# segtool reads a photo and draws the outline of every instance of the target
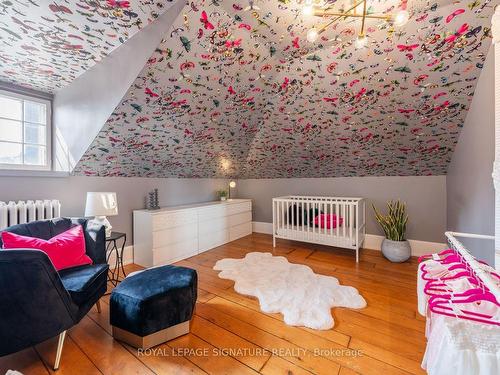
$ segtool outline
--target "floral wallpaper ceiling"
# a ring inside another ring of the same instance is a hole
[[[132,0],[128,1],[116,0],[0,0],[0,80],[47,92],[52,92],[68,84],[81,74],[97,63],[110,52],[162,13],[163,4],[173,0]]]
[[[411,16],[409,22],[400,29],[377,19],[367,23],[368,42],[365,48],[355,49],[354,43],[360,20],[345,20],[331,25],[313,45],[306,40],[307,31],[323,20],[302,15],[300,1],[210,1],[196,0],[189,2],[163,42],[156,50],[133,85],[75,169],[76,174],[108,176],[209,177],[267,178],[282,177],[320,177],[386,175],[436,175],[445,174],[473,95],[475,86],[491,42],[490,23],[494,5],[489,0],[449,1],[396,1],[368,0],[368,12],[384,13],[406,8]],[[341,0],[327,2],[338,10],[351,4]]]

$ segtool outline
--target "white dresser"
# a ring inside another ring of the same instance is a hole
[[[159,210],[134,210],[134,263],[146,267],[172,263],[195,255],[252,233],[252,204],[250,199],[232,199],[224,202],[219,201],[163,208]]]

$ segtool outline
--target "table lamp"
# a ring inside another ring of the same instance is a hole
[[[94,222],[105,226],[106,230],[106,237],[111,236],[112,227],[106,216],[114,216],[118,215],[118,208],[117,204],[116,193],[112,192],[87,192],[85,211],[85,216],[87,217],[94,216]]]
[[[231,199],[231,189],[236,187],[236,182],[234,181],[230,181],[229,185],[228,194],[228,199]]]

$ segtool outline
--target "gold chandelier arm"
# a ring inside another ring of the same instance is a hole
[[[345,18],[353,16],[353,14],[349,14],[351,11],[363,3],[364,3],[366,7],[366,0],[360,0],[350,7],[348,10],[336,17],[331,21],[325,25],[321,27],[318,31],[318,35],[325,31],[328,27],[337,21],[341,18]]]
[[[363,7],[363,14],[362,21],[361,30],[359,35],[362,36],[366,35],[364,33],[365,24],[367,9],[367,0],[364,0]]]
[[[347,13],[353,10],[358,6],[365,0],[361,0],[350,7],[352,8],[347,9],[349,10],[343,12],[343,13]],[[329,11],[327,10],[332,9],[335,4],[334,4],[322,9],[322,11]]]
[[[325,16],[338,16],[347,18],[350,17],[357,18],[361,18],[364,16],[361,14],[351,14],[336,12],[325,12],[316,10],[313,15],[320,17]],[[368,14],[364,17],[370,19],[377,19],[390,20],[393,18],[389,15],[376,15]]]

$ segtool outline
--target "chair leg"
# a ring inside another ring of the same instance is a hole
[[[54,371],[58,370],[60,362],[62,351],[66,334],[67,331],[63,331],[59,336],[58,343],[54,367]]]
[[[100,300],[98,300],[95,305],[96,305],[96,306],[98,313],[101,313],[101,309]]]

